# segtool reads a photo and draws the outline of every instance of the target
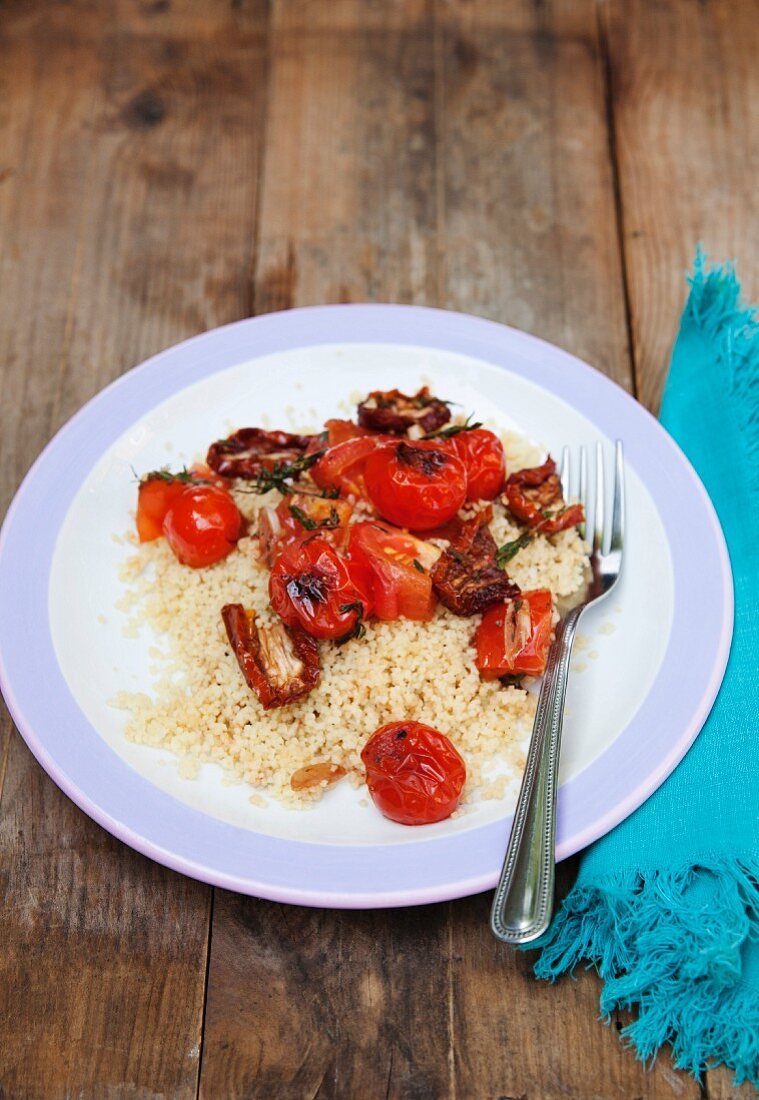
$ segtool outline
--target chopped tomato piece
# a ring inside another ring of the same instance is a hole
[[[271,566],[276,555],[283,546],[301,539],[310,533],[316,532],[339,549],[343,549],[347,541],[348,531],[348,521],[353,511],[352,505],[345,500],[324,498],[313,494],[299,493],[287,495],[275,509],[268,507],[261,508],[258,515],[259,556]]]
[[[449,445],[462,461],[466,470],[466,497],[468,501],[494,500],[503,489],[505,476],[505,455],[502,443],[493,432],[482,428],[470,428],[452,435],[448,441]]]
[[[334,418],[325,421],[325,429],[327,433],[326,446],[331,447],[351,439],[374,435],[369,429],[349,420]]]
[[[258,428],[241,428],[227,438],[213,443],[207,452],[207,465],[217,473],[228,478],[255,479],[265,470],[270,470],[277,466],[290,465],[303,457],[314,437],[297,435],[280,431],[268,431]]]
[[[481,612],[492,605],[519,593],[519,589],[496,563],[497,548],[489,527],[493,508],[489,506],[474,517],[460,524],[460,528],[433,568],[432,579],[434,589],[443,604],[457,615],[470,616]]]
[[[541,676],[545,670],[553,629],[553,606],[550,590],[540,589],[522,593],[517,597],[490,608],[485,613],[476,634],[476,664],[483,679],[490,680],[509,675]]]
[[[450,409],[446,403],[430,395],[428,387],[424,387],[412,396],[405,395],[396,389],[384,392],[374,390],[358,407],[358,417],[359,425],[377,431],[399,434],[406,434],[410,428],[417,428],[420,434],[433,432],[449,421],[451,416]]]
[[[360,579],[353,577],[349,565],[324,538],[314,535],[284,547],[274,562],[269,579],[269,593],[272,607],[288,626],[300,626],[314,637],[342,641],[362,632],[362,621],[370,614],[369,597],[361,591]]]
[[[419,621],[427,621],[432,617],[436,603],[430,571],[441,552],[438,547],[388,525],[369,521],[354,524],[350,529],[349,554],[351,560],[364,565],[368,569],[375,614],[380,620],[393,621],[401,617]]]
[[[505,482],[505,496],[509,509],[517,519],[547,536],[583,523],[584,515],[582,504],[564,505],[560,478],[556,472],[556,462],[549,456],[541,466],[522,470],[512,474]]]
[[[305,697],[318,682],[320,674],[318,649],[315,640],[299,627],[288,628],[280,621],[268,625],[258,624],[255,612],[245,609],[241,604],[229,604],[222,607],[221,613],[229,641],[248,685],[256,693],[265,710],[285,705]]]
[[[173,501],[164,518],[163,531],[174,554],[182,564],[197,568],[214,564],[228,555],[235,547],[242,531],[242,517],[231,495],[225,490],[213,485],[201,484],[196,485],[190,484]]]
[[[435,528],[452,518],[463,505],[466,495],[466,473],[462,461],[449,450],[428,442],[414,443],[400,442],[374,452],[367,459],[364,474],[369,497],[382,516],[393,524],[416,531],[423,531]]]
[[[433,728],[415,721],[391,723],[379,728],[370,738],[362,750],[361,757],[366,769],[366,782],[374,803],[383,815],[401,824],[414,825],[433,823],[447,818],[457,807],[466,778],[466,764],[447,736]]]
[[[180,480],[171,475],[158,474],[148,474],[150,475],[140,481],[138,492],[138,501],[136,523],[140,542],[151,541],[163,535],[163,520],[172,503],[187,488],[187,480]]]
[[[329,448],[325,454],[315,462],[310,471],[312,479],[320,488],[339,492],[344,495],[350,494],[358,498],[367,498],[367,493],[364,478],[364,467],[369,457],[392,441],[381,435],[370,434],[365,436],[348,439]]]

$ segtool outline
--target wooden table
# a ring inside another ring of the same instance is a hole
[[[41,447],[82,403],[118,374],[172,342],[250,314],[314,303],[374,300],[432,304],[491,317],[541,335],[592,362],[655,410],[697,239],[718,258],[736,255],[747,290],[756,299],[756,140],[751,141],[751,76],[757,76],[757,10],[748,0],[311,0],[8,0],[0,6],[0,179],[2,383],[1,486],[5,504]],[[709,1072],[701,1087],[662,1057],[648,1074],[618,1040],[621,1019],[598,1022],[598,978],[585,972],[552,988],[531,979],[529,959],[496,943],[487,929],[488,896],[410,910],[353,913],[290,908],[214,890],[166,870],[118,843],[71,805],[37,765],[5,716],[0,739],[0,880],[2,884],[0,1093],[3,1097],[410,1098],[631,1098],[748,1096],[725,1071]],[[572,860],[559,875],[565,890],[576,868]]]

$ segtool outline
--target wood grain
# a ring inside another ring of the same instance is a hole
[[[678,319],[685,297],[685,274],[691,267],[697,241],[701,241],[715,261],[737,258],[747,298],[755,302],[758,291],[759,206],[755,182],[759,165],[759,70],[756,64],[759,29],[756,5],[750,0],[733,0],[729,3],[692,3],[688,0],[620,2],[602,4],[602,25],[607,43],[632,327],[639,398],[653,411],[657,409]]]
[[[440,305],[490,316],[537,333],[588,359],[628,388],[633,386],[624,291],[627,280],[637,386],[650,407],[656,402],[694,241],[700,236],[715,255],[748,256],[754,199],[750,133],[756,30],[748,2],[569,0],[271,0],[139,0],[31,2],[4,6],[0,29],[0,400],[0,504],[5,505],[44,441],[83,401],[134,362],[196,331],[255,312],[325,301],[388,300]],[[530,977],[530,957],[505,950],[487,932],[487,895],[438,906],[372,913],[310,911],[215,892],[204,1037],[201,1041],[211,891],[144,860],[90,822],[47,780],[4,716],[0,732],[0,1094],[7,1097],[120,1096],[288,1097],[519,1098],[524,1100],[749,1096],[732,1090],[728,1072],[710,1071],[703,1091],[662,1056],[647,1074],[597,1017],[598,981],[590,972],[549,988]],[[572,860],[558,874],[565,891],[576,866]]]
[[[266,73],[266,5],[187,4],[174,15],[166,3],[93,5],[80,0],[66,5],[39,2],[3,10],[0,112],[0,230],[2,266],[0,383],[4,414],[0,445],[3,504],[52,431],[102,385],[147,355],[194,332],[248,312],[255,235],[257,165]],[[15,733],[7,738],[7,766],[0,770],[0,915],[3,949],[0,955],[0,1094],[10,1097],[195,1096],[198,1076],[211,892],[207,887],[167,871],[120,844],[77,810],[46,777]]]
[[[473,3],[374,5],[342,0],[333,6],[276,3],[272,23],[270,89],[254,303],[259,310],[331,301],[377,299],[439,304],[496,316],[537,331],[592,359],[624,384],[630,384],[621,271],[609,167],[602,71],[593,5],[558,5],[550,16],[528,4]],[[370,914],[294,910],[216,892],[201,1082],[202,1096],[291,1096],[486,1097],[699,1096],[699,1088],[661,1063],[650,1076],[597,1021],[598,986],[591,974],[551,990],[528,977],[529,960],[497,945],[487,929],[487,895],[442,906]],[[575,117],[564,101],[574,94]],[[528,195],[534,208],[521,216]]]
[[[567,1],[549,5],[495,0],[450,0],[438,6],[438,152],[440,203],[441,304],[497,319],[537,334],[577,354],[628,388],[631,380],[608,134],[602,60],[599,49],[594,3]]]
[[[759,155],[759,71],[756,64],[759,36],[756,5],[749,0],[734,0],[728,4],[691,3],[686,0],[659,0],[654,4],[637,1],[605,3],[600,8],[602,34],[607,54],[623,227],[623,239],[639,400],[657,411],[679,314],[685,299],[685,272],[691,268],[696,242],[701,241],[715,262],[735,257],[747,301],[755,301],[759,292],[759,215],[755,182]],[[712,1100],[756,1096],[751,1084],[735,1089],[730,1071],[723,1067],[705,1073],[704,1090]]]

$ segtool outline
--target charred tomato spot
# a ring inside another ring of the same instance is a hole
[[[314,603],[326,603],[328,587],[324,578],[312,572],[296,575],[287,579],[286,589],[292,600],[308,600]]]
[[[448,464],[449,458],[443,451],[411,446],[402,442],[397,449],[397,455],[399,462],[420,472],[429,477],[436,475],[440,470]]]

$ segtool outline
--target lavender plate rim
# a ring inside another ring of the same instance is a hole
[[[526,333],[470,315],[418,306],[353,304],[302,308],[238,321],[172,346],[121,376],[82,407],[44,448],[13,499],[0,534],[0,685],[13,719],[31,751],[56,784],[91,818],[135,849],[170,868],[213,885],[280,902],[326,907],[365,908],[421,904],[466,896],[495,886],[510,825],[509,817],[458,834],[383,845],[334,846],[268,836],[219,821],[165,794],[137,773],[110,748],[83,715],[66,685],[55,657],[48,621],[49,573],[58,532],[81,482],[116,438],[154,406],[190,384],[244,360],[287,349],[336,343],[412,344],[472,356],[530,379],[573,406],[610,438],[624,438],[627,461],[643,481],[657,506],[670,545],[675,583],[675,610],[668,646],[654,684],[631,721],[608,748],[560,789],[557,820],[557,858],[564,859],[604,834],[643,803],[675,767],[701,729],[719,689],[729,654],[733,617],[733,590],[728,554],[714,508],[690,463],[657,421],[619,386],[571,354]],[[512,362],[515,349],[528,365]]]

